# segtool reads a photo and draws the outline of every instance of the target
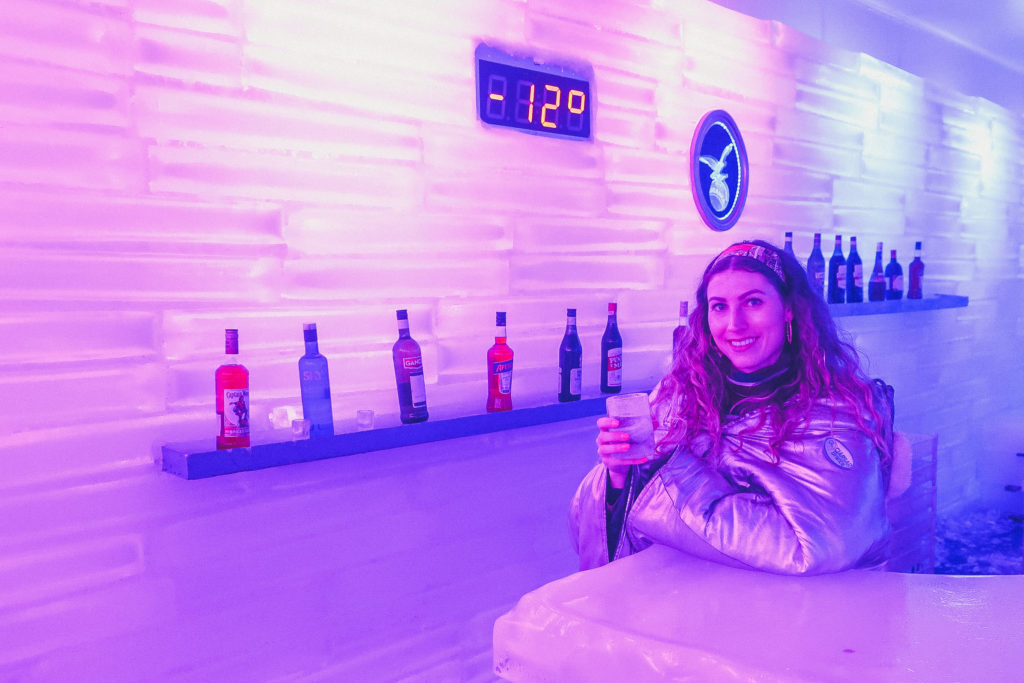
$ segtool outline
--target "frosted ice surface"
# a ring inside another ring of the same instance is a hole
[[[241,84],[242,68],[242,47],[236,43],[226,41],[220,37],[140,24],[136,26],[137,52],[135,67],[138,73],[179,80],[189,84],[199,83],[232,88],[237,91]]]
[[[614,252],[637,251],[661,251],[665,245],[666,222],[623,218],[562,218],[546,219],[524,219],[517,222],[514,233],[514,244],[516,253],[540,253],[547,252],[562,253],[604,251]]]
[[[150,189],[156,192],[182,193],[205,197],[235,197],[265,200],[282,200],[287,199],[318,202],[328,205],[377,206],[392,209],[419,205],[422,197],[422,178],[412,167],[396,163],[361,162],[357,163],[301,157],[295,155],[246,152],[212,148],[198,148],[171,146],[152,146],[149,150],[151,180]]]
[[[407,297],[414,292],[416,297],[500,294],[508,292],[509,283],[509,268],[506,259],[493,257],[468,260],[452,260],[436,259],[421,261],[391,257],[382,257],[371,260],[366,258],[302,259],[285,262],[285,284],[283,296],[289,299],[313,298],[365,300],[376,296],[391,297]]]
[[[596,129],[593,130],[594,139],[599,142],[633,147],[641,149],[650,149],[654,147],[655,141],[655,122],[645,115],[641,115],[624,109],[608,106],[597,108],[595,112]]]
[[[780,108],[776,119],[775,133],[780,137],[803,141],[827,140],[831,146],[854,149],[860,149],[863,142],[863,127],[811,112],[792,108]]]
[[[127,127],[129,123],[130,88],[128,82],[123,78],[91,74],[43,65],[27,65],[4,60],[0,65],[0,114],[7,124],[79,124]]]
[[[517,173],[527,169],[530,176],[541,178],[546,176],[601,179],[601,149],[594,145],[573,141],[535,136],[531,136],[525,145],[522,132],[481,126],[470,130],[445,126],[428,125],[423,132],[422,154],[427,173],[457,173],[464,176],[468,187],[485,184],[495,171]]]
[[[494,631],[494,662],[496,672],[512,680],[740,680],[841,680],[865,677],[882,680],[900,680],[909,673],[926,680],[982,679],[1001,680],[1024,667],[1024,652],[1012,645],[1024,637],[1024,626],[1017,615],[1024,606],[1024,584],[1012,577],[946,577],[934,575],[855,571],[817,577],[790,577],[729,568],[684,555],[662,546],[654,546],[638,554],[597,569],[568,576],[525,595],[514,609],[497,620]]]
[[[156,315],[148,312],[109,311],[42,313],[36,312],[14,313],[7,311],[0,321],[0,364],[21,364],[47,358],[56,363],[64,364],[82,360],[128,359],[150,356],[156,354]]]
[[[142,174],[143,154],[139,143],[122,135],[3,125],[0,129],[0,182],[23,184],[44,184],[50,187],[71,187],[95,189],[126,190],[135,188]]]
[[[110,74],[129,74],[132,70],[132,25],[123,14],[100,7],[88,9],[71,5],[57,5],[29,0],[5,0],[3,21],[0,25],[0,54],[22,60],[57,65],[74,69]]]
[[[633,182],[658,185],[667,185],[686,188],[689,184],[689,162],[687,154],[667,154],[660,152],[641,151],[623,148],[607,148],[605,152],[605,178],[610,181]]]
[[[902,211],[904,207],[904,192],[900,189],[885,185],[868,183],[838,178],[833,181],[833,205],[839,207],[866,209],[882,209],[892,211]]]
[[[230,37],[241,37],[243,33],[240,10],[243,3],[239,0],[186,0],[173,2],[166,0],[133,0],[133,17],[138,22],[137,31],[150,24]],[[128,0],[118,0],[126,4]]]
[[[877,127],[879,109],[877,99],[860,97],[824,90],[811,86],[798,87],[796,98],[796,107],[800,109],[847,122],[867,130]]]
[[[903,211],[899,209],[888,210],[884,209],[866,210],[842,208],[837,208],[833,210],[834,222],[834,231],[846,235],[856,235],[861,236],[861,245],[859,250],[862,255],[862,260],[867,260],[871,253],[870,241],[863,238],[863,234],[886,235],[890,240],[904,234],[906,221]],[[905,268],[909,260],[909,256],[904,256],[900,259]],[[844,245],[844,251],[849,249],[847,241]],[[901,253],[909,252],[909,249],[900,249]],[[883,261],[888,264],[888,258]],[[831,250],[826,249],[826,254]]]
[[[688,192],[677,187],[653,187],[649,185],[626,183],[609,183],[607,185],[609,213],[627,216],[668,220],[677,219],[681,216],[692,216],[694,220],[699,220],[692,198]]]
[[[572,53],[576,58],[587,61],[595,67],[600,66],[641,73],[656,77],[677,72],[683,67],[683,52],[676,50],[666,50],[664,46],[645,39],[603,30],[598,25],[582,25],[577,19],[567,20],[538,13],[530,16],[528,22],[530,42],[537,48],[549,50],[556,54],[565,52],[568,45],[573,46]]]
[[[594,67],[594,73],[595,87],[599,88],[597,94],[601,106],[614,106],[654,113],[657,104],[656,99],[656,92],[662,84],[658,80],[641,74],[624,72],[619,70],[602,67]]]
[[[749,202],[744,211],[744,216],[747,221],[776,226],[781,226],[820,232],[827,229],[832,225],[833,217],[833,209],[831,204],[819,201],[793,201],[769,199],[765,199],[754,202]]]
[[[776,139],[773,151],[773,160],[779,165],[814,171],[826,172],[839,176],[855,176],[859,174],[860,166],[860,154],[854,151],[783,139]]]
[[[598,179],[586,179],[564,178],[553,175],[534,175],[506,170],[493,172],[485,178],[477,175],[436,174],[427,180],[427,206],[433,208],[456,209],[495,209],[520,211],[526,202],[533,212],[551,215],[596,215],[605,208],[606,196],[605,184]]]
[[[510,273],[511,288],[517,291],[548,291],[554,288],[570,289],[623,288],[654,289],[662,282],[663,266],[660,258],[636,256],[577,256],[558,258],[546,258],[542,256],[517,256],[512,259]]]

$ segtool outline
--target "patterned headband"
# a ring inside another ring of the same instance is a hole
[[[715,260],[714,265],[728,257],[739,256],[754,259],[766,267],[776,275],[782,283],[786,285],[786,280],[781,263],[781,259],[776,251],[755,244],[741,243],[727,247]]]

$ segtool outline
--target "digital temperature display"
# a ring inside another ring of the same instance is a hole
[[[477,106],[479,117],[484,123],[518,129],[529,133],[574,139],[590,139],[593,104],[591,98],[591,83],[585,68],[576,70],[536,64],[530,60],[518,59],[481,43],[476,50],[477,92]]]

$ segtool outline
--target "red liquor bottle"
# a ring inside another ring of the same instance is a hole
[[[488,393],[485,409],[489,412],[507,411],[512,409],[511,392],[513,361],[513,351],[506,343],[506,312],[497,312],[496,317],[495,344],[487,351]]]
[[[923,296],[923,276],[925,265],[921,259],[922,243],[920,240],[915,243],[915,255],[914,259],[909,266],[909,283],[907,297],[909,299],[921,299]]]
[[[217,449],[225,449],[250,446],[249,417],[250,413],[249,394],[249,373],[243,365],[237,363],[238,347],[238,329],[225,329],[225,352],[228,357],[225,363],[217,368],[215,375],[216,411],[220,419],[220,430],[216,440]]]

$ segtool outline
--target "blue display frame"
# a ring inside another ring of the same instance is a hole
[[[593,116],[594,106],[593,69],[587,64],[562,59],[557,63],[538,63],[537,58],[517,56],[510,52],[480,42],[475,49],[476,100],[477,117],[486,126],[504,127],[535,135],[565,139],[587,141],[593,141]]]
[[[691,193],[702,219],[708,227],[716,231],[726,231],[735,225],[743,211],[749,185],[749,170],[746,147],[735,120],[725,110],[713,110],[704,115],[696,127],[690,149],[690,173]]]

